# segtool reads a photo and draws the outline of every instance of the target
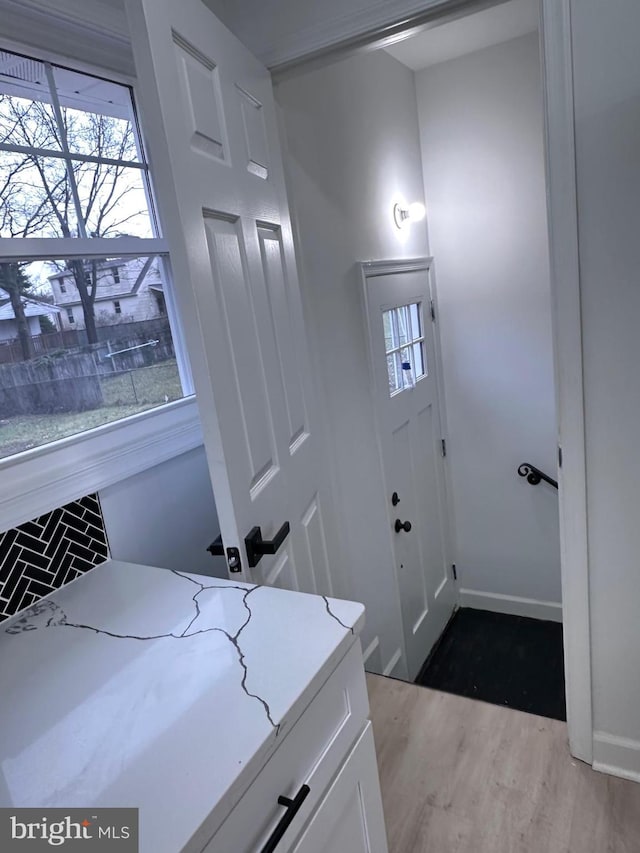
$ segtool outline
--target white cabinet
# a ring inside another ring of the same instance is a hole
[[[290,853],[365,853],[386,853],[387,848],[372,730],[369,722],[331,786],[297,842]]]
[[[261,853],[265,850],[279,853],[388,853],[373,736],[368,718],[369,709],[360,644],[357,640],[338,664],[295,724],[205,848],[204,853]],[[298,808],[289,808],[278,801],[281,796],[292,802],[304,787],[309,789]],[[278,843],[270,847],[282,821],[288,815],[287,826]]]

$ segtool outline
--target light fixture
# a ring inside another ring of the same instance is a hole
[[[413,222],[421,221],[426,216],[426,210],[424,205],[418,201],[405,206],[404,204],[396,203],[393,209],[393,215],[396,226],[400,229]]]

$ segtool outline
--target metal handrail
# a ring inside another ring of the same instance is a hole
[[[543,480],[556,489],[558,489],[558,482],[530,463],[526,462],[521,464],[518,468],[518,474],[522,477],[526,477],[528,483],[532,485],[537,485]]]

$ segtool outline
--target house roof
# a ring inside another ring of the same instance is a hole
[[[133,260],[138,260],[138,255],[134,258],[130,258],[118,257],[106,259],[101,259],[95,262],[98,270],[107,270],[112,268],[125,266]],[[58,270],[47,276],[48,281],[53,281],[61,278],[65,279],[74,277],[73,269],[63,269],[62,270]],[[86,264],[86,270],[90,269],[90,264]]]
[[[49,303],[32,298],[22,296],[22,300],[26,317],[34,317],[60,313],[61,309]],[[15,315],[11,305],[9,293],[0,287],[0,321],[7,320],[15,320]]]

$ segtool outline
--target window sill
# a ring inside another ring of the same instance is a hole
[[[195,397],[191,396],[158,409],[145,412],[8,458],[0,462],[0,532],[16,526],[86,494],[103,489],[201,445],[203,440]]]

